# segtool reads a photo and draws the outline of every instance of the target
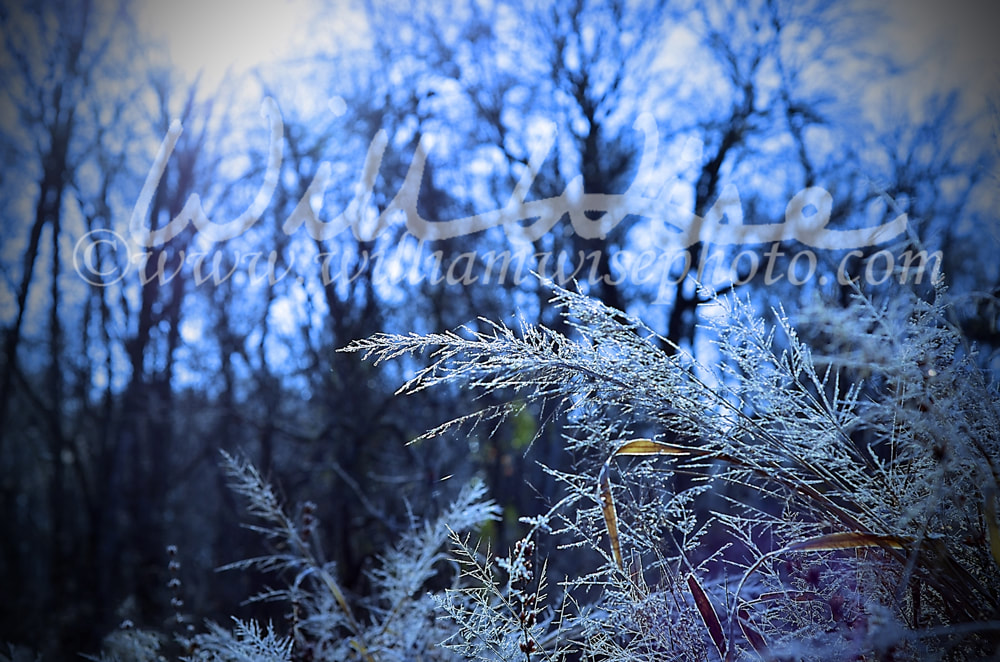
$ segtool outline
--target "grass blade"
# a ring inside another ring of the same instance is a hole
[[[638,439],[626,442],[616,450],[613,456],[622,456],[674,455],[685,456],[689,456],[698,454],[698,449],[691,449],[683,447],[655,441],[648,439]]]
[[[864,532],[839,532],[814,537],[788,545],[776,553],[791,551],[831,551],[849,549],[878,547],[880,548],[905,549],[912,541],[904,537],[888,535],[882,535]]]
[[[624,567],[618,531],[616,510],[610,484],[609,474],[610,466],[606,461],[599,475],[599,495],[602,505],[602,510],[613,556],[619,569],[623,571]]]
[[[750,623],[749,613],[744,609],[740,609],[738,616],[738,623],[743,634],[752,647],[762,658],[766,656],[768,652],[768,647],[763,637],[757,629]]]
[[[714,607],[695,575],[691,574],[688,578],[688,585],[703,621],[717,649],[722,660],[726,660],[726,640],[723,628],[720,620]]]

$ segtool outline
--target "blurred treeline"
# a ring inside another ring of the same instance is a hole
[[[335,349],[377,332],[436,332],[491,319],[564,324],[547,306],[549,291],[529,271],[575,273],[580,288],[643,318],[667,338],[710,359],[697,327],[703,294],[681,272],[644,282],[621,275],[614,254],[654,250],[664,228],[632,215],[601,236],[583,237],[567,217],[537,238],[499,227],[419,244],[401,220],[376,229],[375,220],[399,193],[421,138],[433,139],[420,187],[419,215],[433,222],[486,213],[506,206],[519,180],[531,183],[528,200],[552,198],[581,185],[585,193],[620,194],[638,180],[655,195],[668,185],[676,203],[704,217],[729,186],[738,190],[745,223],[780,222],[789,199],[808,186],[822,187],[833,196],[830,228],[872,227],[907,212],[910,234],[851,254],[819,250],[811,277],[792,279],[809,261],[788,262],[808,247],[783,241],[765,274],[766,246],[756,246],[761,268],[710,284],[765,305],[820,298],[831,307],[843,306],[852,288],[836,279],[840,267],[878,289],[888,256],[922,250],[937,256],[953,290],[968,294],[959,324],[986,347],[997,345],[996,312],[976,292],[997,292],[996,143],[988,100],[920,76],[921,64],[879,37],[893,20],[861,2],[527,2],[487,0],[455,3],[328,3],[302,19],[309,52],[225,79],[213,88],[174,69],[164,50],[142,37],[131,2],[14,2],[0,9],[2,276],[0,280],[0,593],[0,639],[63,656],[96,649],[101,636],[124,620],[169,631],[178,612],[190,622],[224,618],[261,587],[250,575],[213,572],[219,565],[261,552],[259,539],[239,526],[242,515],[218,468],[219,449],[242,452],[294,502],[315,501],[323,547],[352,591],[365,592],[364,572],[387,540],[443,504],[473,474],[483,475],[506,518],[487,533],[498,550],[518,538],[518,517],[537,513],[554,488],[536,465],[565,463],[558,417],[531,407],[502,424],[408,445],[410,440],[444,421],[491,404],[463,391],[392,395],[424,360],[419,356],[377,366]],[[266,96],[276,101],[284,128],[274,193],[254,224],[224,241],[188,225],[165,242],[154,239],[196,194],[213,224],[243,215],[266,182],[271,128],[259,111]],[[378,135],[387,138],[383,158],[356,225],[323,237],[284,226],[301,200],[330,221],[354,200]],[[176,118],[183,127],[146,214],[131,219],[156,153]],[[644,135],[632,125],[646,111],[657,121],[658,159],[652,171],[640,172]],[[483,277],[488,259],[531,254],[521,275]],[[183,591],[168,590],[167,545],[177,545]],[[558,136],[533,179],[524,175],[549,128]],[[331,175],[323,197],[305,195],[324,161]],[[720,247],[726,261],[748,247]]]

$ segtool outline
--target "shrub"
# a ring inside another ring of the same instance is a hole
[[[601,552],[604,564],[566,580],[557,599],[559,617],[524,619],[523,558],[485,564],[464,538],[457,547],[473,586],[459,587],[438,600],[460,627],[448,645],[476,659],[559,659],[573,653],[588,659],[984,659],[997,654],[1000,637],[1000,531],[997,510],[1000,410],[997,392],[948,316],[947,294],[941,284],[922,296],[909,289],[878,305],[858,292],[842,311],[810,305],[795,322],[779,308],[768,325],[746,300],[718,297],[704,316],[718,355],[713,365],[705,365],[637,320],[578,293],[556,288],[553,301],[567,319],[572,337],[541,326],[522,325],[518,330],[482,319],[485,328],[421,336],[379,335],[350,345],[379,361],[430,349],[434,360],[400,389],[407,393],[457,381],[484,392],[513,391],[512,402],[540,400],[561,405],[569,424],[565,446],[581,460],[573,472],[548,471],[565,486],[565,499],[530,522],[533,536],[554,536],[564,546],[584,546]],[[511,410],[493,407],[441,427],[502,417]]]

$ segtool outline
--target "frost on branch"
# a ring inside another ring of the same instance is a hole
[[[246,642],[264,641],[274,650],[290,650],[314,660],[363,660],[370,662],[409,660],[431,652],[447,636],[433,600],[428,595],[428,583],[450,567],[444,548],[453,532],[470,530],[499,517],[499,508],[486,498],[486,487],[477,480],[464,487],[451,505],[435,519],[423,522],[415,521],[396,543],[380,555],[377,567],[369,574],[373,589],[370,595],[362,598],[349,595],[340,585],[334,563],[324,562],[312,533],[306,535],[301,525],[289,516],[269,485],[253,465],[224,454],[224,466],[234,490],[248,500],[248,512],[260,521],[249,526],[282,551],[230,564],[223,569],[255,568],[286,577],[288,586],[258,595],[257,600],[281,600],[290,604],[293,628],[290,639],[275,639],[270,631],[262,640],[255,625],[237,627],[236,641],[216,625],[209,634],[191,640],[196,651],[217,650],[221,645],[246,647]],[[315,526],[313,505],[307,503],[311,528]],[[258,659],[271,661],[285,658],[272,656]]]
[[[553,302],[565,315],[570,334],[524,323],[517,329],[486,320],[454,332],[426,335],[377,335],[348,346],[379,362],[427,351],[431,361],[399,390],[407,394],[454,381],[481,393],[514,393],[510,407],[492,407],[438,427],[431,435],[458,423],[504,417],[527,399],[558,405],[570,427],[565,446],[580,459],[572,472],[548,470],[563,486],[564,498],[533,521],[533,532],[551,532],[563,549],[585,547],[600,553],[606,563],[564,581],[563,612],[541,629],[518,626],[512,586],[501,576],[519,566],[496,564],[463,539],[457,539],[460,559],[472,584],[451,590],[441,602],[461,628],[448,642],[466,655],[484,659],[508,659],[533,657],[556,659],[572,640],[580,651],[620,660],[772,657],[824,660],[893,655],[893,659],[978,659],[995,653],[1000,643],[1000,522],[997,518],[1000,469],[1000,399],[995,385],[976,364],[976,354],[949,320],[948,296],[939,281],[935,289],[921,294],[902,287],[879,303],[857,292],[842,310],[810,307],[794,319],[778,308],[767,323],[748,300],[716,297],[702,332],[716,343],[712,365],[704,365],[641,322],[578,293],[555,288]],[[545,636],[560,646],[538,645]]]

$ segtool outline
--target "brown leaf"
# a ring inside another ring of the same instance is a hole
[[[747,640],[757,653],[763,657],[766,655],[768,649],[765,640],[758,630],[751,625],[749,614],[746,609],[740,609],[738,616],[738,622],[743,633]]]
[[[705,453],[697,449],[689,448],[668,444],[648,439],[638,439],[626,442],[615,451],[613,456],[619,456],[623,455],[630,456],[667,455],[671,455],[690,456]]]
[[[985,492],[985,510],[984,515],[987,526],[991,554],[995,562],[1000,566],[1000,521],[998,521],[998,514],[996,504],[996,489],[991,485]]]
[[[616,510],[610,484],[609,474],[610,466],[606,461],[599,475],[599,495],[602,505],[602,510],[614,559],[619,569],[624,569],[618,532]]]
[[[725,660],[726,641],[722,625],[713,605],[694,574],[688,576],[688,585],[704,623],[719,653],[721,659]]]
[[[839,532],[830,534],[821,535],[788,545],[779,551],[830,551],[848,549],[877,547],[881,548],[904,549],[912,541],[903,537],[862,532]]]

